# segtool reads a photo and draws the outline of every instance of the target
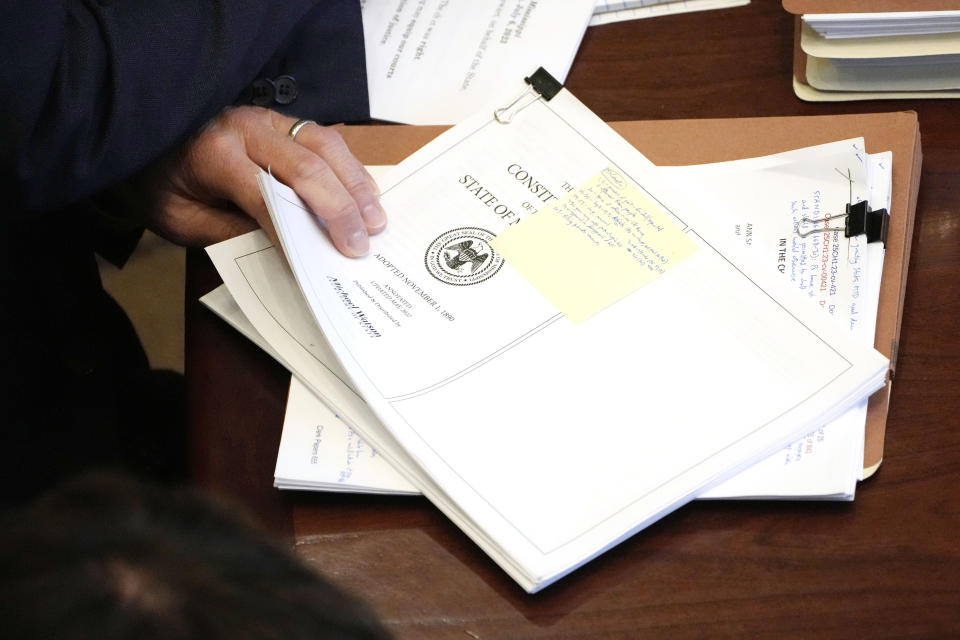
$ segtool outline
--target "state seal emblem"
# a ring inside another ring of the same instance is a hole
[[[474,227],[461,227],[446,232],[437,237],[429,246],[425,255],[425,265],[429,273],[438,280],[447,284],[462,286],[476,284],[487,280],[499,271],[504,261],[503,257],[493,250],[490,243],[495,236],[489,231]]]

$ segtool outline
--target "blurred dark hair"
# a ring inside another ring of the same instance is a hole
[[[66,484],[26,508],[5,514],[0,522],[0,621],[5,639],[190,639],[218,640],[291,639],[370,640],[390,637],[362,603],[342,592],[307,567],[288,550],[231,511],[195,491],[163,489],[116,475],[93,475]]]

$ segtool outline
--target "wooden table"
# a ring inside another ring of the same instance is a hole
[[[345,588],[365,597],[400,638],[494,638],[777,637],[960,637],[960,322],[960,102],[940,100],[804,104],[791,93],[793,19],[773,0],[755,0],[747,7],[627,22],[589,29],[566,85],[605,120],[624,120],[822,114],[915,109],[919,115],[924,158],[898,364],[887,428],[885,460],[875,477],[860,485],[854,503],[707,502],[684,507],[543,592],[529,596],[424,499],[278,492],[270,487],[289,374],[194,301],[220,281],[202,252],[191,252],[188,263],[187,368],[195,477],[199,483],[248,505],[276,532],[292,537],[300,554]]]

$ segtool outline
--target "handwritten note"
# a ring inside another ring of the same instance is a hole
[[[574,322],[579,323],[667,272],[695,251],[697,246],[663,208],[647,196],[616,169],[607,167],[582,186],[498,235],[491,244],[510,265],[529,281],[562,312]]]

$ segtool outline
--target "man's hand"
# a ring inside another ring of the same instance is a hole
[[[302,127],[294,140],[287,134],[296,119],[259,107],[227,108],[204,127],[180,149],[162,162],[153,176],[157,197],[150,228],[171,241],[187,246],[204,246],[261,226],[279,246],[256,180],[258,170],[269,166],[273,175],[293,189],[325,224],[331,239],[340,252],[351,257],[365,255],[369,249],[368,234],[375,234],[384,228],[386,221],[375,182],[359,161],[352,155],[340,135],[333,129],[312,124]]]

